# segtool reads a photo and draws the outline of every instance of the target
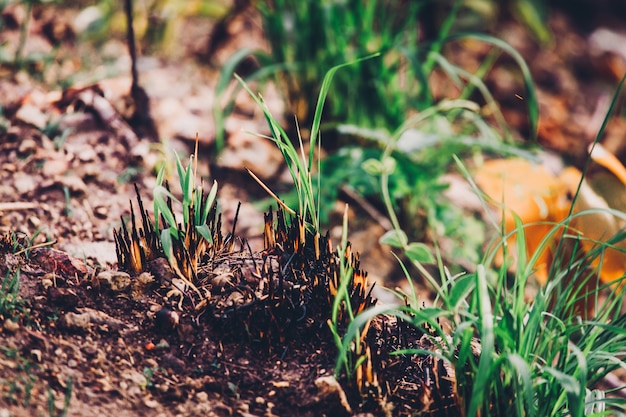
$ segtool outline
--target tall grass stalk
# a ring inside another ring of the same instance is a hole
[[[297,128],[299,151],[294,145],[286,132],[271,114],[262,97],[252,92],[244,80],[235,73],[235,77],[263,111],[271,131],[272,136],[266,138],[275,143],[281,152],[292,177],[298,198],[298,206],[297,211],[286,207],[290,213],[294,214],[297,212],[305,223],[309,221],[315,231],[319,231],[320,224],[319,219],[320,192],[319,159],[317,161],[317,166],[314,165],[316,160],[315,153],[321,146],[321,134],[320,129],[322,115],[328,92],[335,73],[341,69],[376,57],[380,54],[375,53],[331,68],[325,75],[320,90],[310,131],[308,156],[305,153],[303,140]],[[257,177],[253,176],[265,189],[269,190]],[[317,170],[317,183],[314,182],[313,174]]]

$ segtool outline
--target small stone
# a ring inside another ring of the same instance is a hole
[[[34,228],[39,228],[41,225],[41,221],[38,217],[34,216],[30,216],[28,219],[29,224]]]
[[[41,172],[45,177],[50,178],[61,175],[68,171],[69,167],[69,164],[65,156],[57,152],[51,152],[48,156],[43,165]]]
[[[166,307],[164,307],[155,314],[155,325],[158,330],[163,330],[168,331],[174,329],[179,323],[180,318],[178,313]]]
[[[18,153],[22,155],[33,153],[37,150],[37,144],[35,140],[31,138],[24,138],[20,143],[18,149]]]
[[[208,401],[208,395],[206,392],[202,391],[197,393],[196,394],[196,400],[200,403],[204,403]]]
[[[120,292],[125,290],[129,287],[131,283],[131,279],[129,274],[125,272],[121,271],[107,271],[109,270],[101,272],[96,276],[101,285],[104,285],[110,289],[115,292]]]
[[[146,396],[143,400],[143,404],[148,408],[153,409],[157,408],[159,404],[155,399],[150,396]]]
[[[44,278],[46,277],[42,278],[41,283],[42,287],[46,290],[54,285],[53,280],[49,278]]]
[[[3,164],[2,169],[3,170],[7,172],[16,172],[17,170],[17,165],[13,163],[7,162]]]
[[[78,364],[78,363],[75,359],[71,359],[67,362],[67,366],[71,368],[76,368]]]
[[[87,162],[94,161],[97,157],[97,155],[93,148],[89,147],[84,147],[79,151],[78,156],[77,154],[78,158],[81,162]]]
[[[30,353],[32,358],[37,362],[41,363],[42,357],[42,353],[40,349],[32,349]]]
[[[339,383],[334,376],[322,376],[324,377],[319,377],[315,380],[315,384],[318,389],[318,393],[320,397],[325,398],[330,398],[334,397],[338,398],[341,404],[345,409],[348,413],[352,413],[351,407],[347,399],[345,392]]]
[[[15,115],[16,118],[21,121],[32,125],[36,127],[40,130],[43,130],[47,124],[48,118],[40,109],[33,105],[25,104],[19,109]]]
[[[127,370],[122,373],[122,377],[128,380],[133,382],[135,386],[144,387],[147,385],[147,381],[146,376],[139,372],[134,370]]]
[[[73,312],[69,312],[61,317],[60,321],[66,328],[76,330],[82,330],[86,331],[89,330],[91,323],[90,319],[90,315],[87,313],[78,314]]]
[[[66,408],[66,404],[65,399],[58,399],[54,401],[54,407],[57,409],[55,410],[61,411],[65,409]]]
[[[290,385],[289,381],[279,381],[275,382],[272,382],[272,385],[276,388],[286,388],[290,386]]]
[[[107,207],[101,205],[99,206],[95,206],[93,210],[94,215],[98,218],[101,219],[106,219],[108,216],[108,211],[109,211]]]
[[[3,326],[4,330],[8,332],[9,333],[15,333],[19,330],[19,326],[20,327],[18,323],[10,319],[6,319],[4,322]]]
[[[29,175],[22,172],[16,172],[13,176],[13,185],[19,195],[23,195],[28,193],[36,189],[35,177]]]

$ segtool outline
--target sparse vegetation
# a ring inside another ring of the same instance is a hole
[[[3,280],[0,289],[0,319],[5,320],[12,319],[16,312],[24,302],[18,295],[20,282],[20,271],[19,268],[14,271],[8,271]]]

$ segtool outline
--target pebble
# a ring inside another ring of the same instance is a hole
[[[145,376],[137,371],[133,370],[128,370],[123,372],[121,376],[125,379],[126,379],[133,382],[136,386],[145,387],[147,384],[147,380]]]
[[[31,138],[24,138],[20,143],[18,149],[18,153],[24,155],[24,154],[33,153],[36,151],[38,146],[35,140]]]
[[[101,285],[105,283],[112,291],[116,292],[120,292],[125,290],[129,287],[131,283],[131,279],[129,274],[125,272],[121,271],[103,271],[97,275],[97,278],[101,284]]]
[[[38,217],[34,216],[30,216],[28,219],[29,224],[34,228],[39,228],[41,225],[41,221]]]
[[[16,118],[21,121],[32,125],[36,127],[40,130],[43,130],[47,124],[48,118],[40,109],[33,105],[29,104],[24,104],[26,105],[22,105],[15,115]]]
[[[92,147],[88,146],[83,148],[78,152],[78,159],[82,162],[88,162],[96,160],[97,156],[96,152],[94,151]]]
[[[65,400],[64,398],[60,398],[54,401],[54,406],[56,409],[57,410],[61,411],[65,409],[66,409],[66,405]]]
[[[342,405],[348,413],[352,413],[352,411],[346,395],[343,389],[339,383],[334,376],[322,376],[324,377],[319,377],[315,380],[315,384],[318,389],[318,393],[320,397],[325,398],[330,398],[334,397],[339,399]]]
[[[4,330],[8,332],[9,333],[15,333],[19,330],[19,326],[20,327],[18,323],[10,319],[6,319],[4,322],[3,326]]]
[[[94,207],[93,212],[96,217],[100,219],[106,219],[108,216],[108,211],[109,211],[108,207],[101,205]]]
[[[143,403],[147,408],[154,409],[158,407],[159,403],[155,399],[150,396],[147,396],[143,398]]]
[[[208,401],[208,395],[206,392],[202,391],[197,393],[196,394],[196,400],[200,403],[204,403]]]
[[[49,157],[45,162],[42,168],[41,172],[45,177],[50,178],[64,174],[69,168],[69,164],[64,155],[60,155],[57,153],[50,153]]]
[[[7,172],[15,172],[17,171],[17,167],[16,164],[7,162],[2,167],[3,170]]]
[[[16,172],[13,176],[13,185],[19,195],[23,195],[28,193],[36,189],[35,179],[36,177],[20,172]]]
[[[79,314],[72,312],[67,312],[62,318],[62,324],[66,327],[70,329],[81,330],[89,330],[91,322],[89,314],[85,313]]]
[[[32,349],[30,353],[32,358],[36,360],[35,361],[40,363],[42,359],[42,354],[41,350],[37,349]]]
[[[173,370],[175,372],[183,372],[185,367],[185,362],[169,353],[162,356],[160,365],[164,368]]]

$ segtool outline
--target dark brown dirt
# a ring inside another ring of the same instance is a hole
[[[62,407],[63,395],[71,383],[70,415],[96,416],[114,412],[123,414],[204,415],[292,415],[313,416],[324,410],[331,415],[345,415],[337,401],[320,399],[314,382],[318,377],[331,375],[334,363],[334,348],[327,341],[292,340],[280,351],[234,339],[224,341],[224,330],[214,329],[203,320],[198,322],[182,312],[177,327],[170,326],[156,314],[165,305],[175,310],[178,299],[166,300],[165,290],[151,285],[135,300],[127,287],[124,291],[106,290],[95,270],[76,258],[70,260],[80,268],[58,266],[61,258],[68,259],[62,252],[49,249],[35,249],[29,258],[3,253],[3,264],[22,264],[20,296],[27,302],[22,305],[18,329],[9,330],[6,325],[3,334],[2,364],[3,395],[11,415],[31,415],[34,406],[37,413],[42,413],[51,389],[57,400],[57,406]],[[80,277],[83,268],[89,269],[89,274]]]

